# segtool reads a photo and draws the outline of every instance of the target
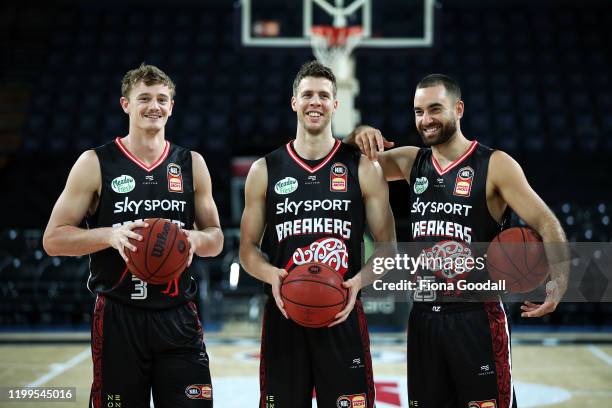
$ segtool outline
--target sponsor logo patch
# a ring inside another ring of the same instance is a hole
[[[468,403],[468,408],[497,408],[496,401],[497,400],[492,400],[476,401],[472,401]]]
[[[460,169],[457,173],[457,175],[454,189],[453,194],[457,196],[469,197],[474,176],[474,170],[468,166]]]
[[[425,177],[420,177],[415,180],[414,187],[414,192],[417,194],[422,194],[427,189],[428,185],[428,179]]]
[[[193,384],[186,387],[185,392],[186,396],[190,399],[197,399],[212,400],[212,386],[209,384]]]
[[[274,187],[275,192],[280,195],[284,195],[289,194],[297,190],[298,186],[298,182],[295,178],[289,177],[285,177],[277,182]]]
[[[366,393],[361,394],[345,395],[339,397],[336,404],[337,408],[364,408],[367,406],[367,402]]]
[[[111,181],[111,189],[117,193],[128,193],[135,189],[135,179],[128,175],[122,175],[117,177]]]
[[[347,166],[342,163],[336,163],[331,166],[330,175],[330,190],[336,192],[346,192],[348,185],[348,171]]]
[[[168,190],[172,192],[183,193],[183,182],[182,178],[181,167],[174,163],[170,163],[167,167]]]

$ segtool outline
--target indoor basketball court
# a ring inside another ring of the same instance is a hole
[[[223,408],[256,407],[259,399],[260,338],[265,297],[262,284],[240,266],[239,242],[246,176],[254,161],[295,137],[296,116],[290,105],[292,80],[302,64],[314,58],[332,69],[337,79],[338,108],[332,121],[334,137],[343,139],[362,123],[374,126],[396,146],[423,145],[415,127],[413,103],[415,83],[426,74],[441,72],[455,77],[461,85],[466,108],[461,127],[468,138],[509,153],[521,165],[530,183],[558,218],[570,242],[573,262],[569,294],[552,314],[534,320],[521,317],[520,306],[525,297],[509,296],[506,306],[512,333],[512,379],[519,407],[612,407],[612,272],[607,261],[612,253],[610,169],[612,142],[611,54],[607,49],[612,12],[607,1],[509,1],[389,0],[214,0],[200,1],[182,0],[172,4],[133,1],[92,4],[70,1],[36,7],[14,1],[2,6],[3,36],[11,63],[1,69],[0,95],[6,106],[1,109],[0,175],[4,188],[0,234],[0,400],[0,407],[80,407],[88,404],[93,375],[90,336],[95,297],[85,288],[89,272],[89,257],[50,257],[43,251],[42,233],[71,166],[82,151],[102,144],[125,132],[127,122],[119,105],[121,75],[143,62],[158,66],[177,82],[176,106],[165,132],[169,140],[203,154],[210,174],[225,241],[219,257],[194,259],[192,268],[198,289],[196,301],[210,362],[215,407]],[[364,292],[363,305],[369,326],[377,408],[419,408],[408,403],[407,376],[419,376],[419,372],[407,372],[407,318],[412,305],[403,294]],[[388,183],[399,243],[413,238],[409,195],[421,193],[403,181]],[[7,390],[22,387],[74,387],[77,396],[71,403],[8,400]],[[520,236],[518,252],[494,255],[504,263],[499,269],[515,267],[522,256],[537,284],[547,277],[540,253],[523,256],[524,242],[539,243],[539,237]],[[145,256],[131,273],[144,279],[152,279]],[[159,223],[151,237],[179,231],[173,223]],[[180,168],[168,171],[168,188],[182,182]],[[300,288],[286,289],[286,298],[301,304]],[[181,246],[179,264],[186,263],[186,238],[175,241]],[[513,289],[524,291],[533,281],[517,280]],[[546,290],[542,284],[529,300],[542,300]],[[525,223],[513,214],[510,226],[525,227]],[[364,252],[370,253],[374,245],[367,235]],[[344,295],[330,302],[335,308],[347,299]],[[121,407],[121,402],[108,400],[104,406]]]

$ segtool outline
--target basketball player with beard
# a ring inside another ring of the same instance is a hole
[[[73,166],[63,191],[55,204],[43,238],[44,249],[51,256],[90,256],[90,276],[87,284],[91,292],[97,296],[92,322],[91,344],[93,365],[93,378],[89,407],[119,406],[145,408],[150,406],[151,394],[156,407],[212,407],[212,389],[209,366],[202,329],[195,305],[197,286],[189,266],[194,256],[216,256],[222,250],[223,240],[217,209],[213,199],[210,175],[202,155],[166,141],[165,126],[173,111],[175,90],[174,82],[157,67],[143,64],[138,68],[128,71],[122,81],[121,107],[130,120],[128,134],[83,153]],[[137,251],[129,239],[141,240],[142,236],[133,231],[137,227],[147,227],[146,218],[163,218],[171,220],[183,228],[191,245],[187,269],[175,280],[163,285],[152,285],[137,278],[128,272],[126,251]],[[78,227],[85,220],[88,228]]]
[[[338,105],[335,76],[329,68],[313,61],[303,65],[294,80],[291,106],[297,115],[297,129],[295,139],[255,162],[249,171],[245,191],[245,207],[241,223],[240,259],[246,271],[266,283],[268,297],[263,320],[260,369],[260,408],[310,408],[314,387],[318,407],[373,407],[375,397],[368,334],[363,310],[359,297],[360,289],[372,281],[367,267],[361,268],[361,245],[366,221],[375,240],[379,242],[395,242],[394,222],[388,200],[388,187],[378,166],[359,154],[358,150],[333,138],[331,127],[332,117]],[[345,279],[343,284],[349,291],[348,304],[327,328],[306,328],[288,319],[280,293],[281,282],[295,266],[311,262],[324,263],[333,268]]]
[[[446,241],[463,242],[490,242],[502,229],[507,213],[511,209],[542,236],[544,242],[567,242],[562,227],[552,212],[529,185],[519,164],[504,152],[492,149],[464,136],[459,125],[465,109],[458,83],[447,75],[433,74],[425,77],[417,84],[414,101],[416,127],[426,148],[408,146],[382,151],[393,146],[375,128],[358,127],[344,142],[358,146],[371,160],[379,162],[387,180],[407,180],[412,188],[410,203],[411,212],[412,240],[416,242],[437,243]],[[509,329],[502,302],[466,302],[461,293],[431,293],[426,296],[416,291],[409,320],[408,339],[408,391],[411,407],[442,408],[449,407],[490,407],[507,408],[516,406],[512,382]],[[567,288],[568,264],[560,262],[550,266],[552,279],[547,285],[547,296],[542,304],[526,302],[522,307],[524,317],[539,317],[554,311]],[[444,282],[448,277],[425,271],[426,279]],[[547,246],[548,259],[563,259],[564,254],[550,253]]]

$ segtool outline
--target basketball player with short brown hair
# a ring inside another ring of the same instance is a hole
[[[401,147],[382,152],[394,144],[384,139],[378,130],[367,127],[358,128],[345,141],[359,147],[363,153],[380,164],[387,180],[407,180],[412,187],[410,203],[413,242],[437,243],[450,240],[458,243],[489,242],[503,229],[507,211],[511,208],[547,242],[567,242],[562,227],[552,212],[529,185],[518,163],[504,152],[492,149],[464,136],[459,125],[465,109],[458,83],[447,75],[433,74],[425,77],[417,85],[414,100],[414,112],[417,130],[427,148]],[[477,408],[487,407],[508,408],[516,406],[511,373],[510,336],[507,319],[501,302],[478,302],[462,293],[430,293],[425,295],[416,291],[410,316],[408,334],[408,391],[411,407],[440,408],[462,407]],[[547,300],[541,305],[527,302],[522,306],[524,317],[538,317],[554,311],[567,287],[568,263],[555,263],[551,269],[552,280],[547,284]],[[421,278],[439,282],[459,278],[425,270]],[[566,259],[563,254],[547,254],[549,258]]]
[[[361,267],[361,246],[366,220],[376,241],[395,242],[394,220],[388,203],[388,187],[378,167],[354,149],[333,138],[331,127],[332,117],[338,105],[335,92],[335,77],[329,68],[315,61],[303,65],[295,78],[291,106],[298,116],[296,138],[255,162],[251,168],[246,182],[244,211],[241,224],[240,258],[245,270],[265,283],[269,298],[265,307],[262,334],[260,372],[260,408],[310,408],[314,388],[318,407],[373,407],[375,397],[367,326],[359,297],[360,289],[369,282]],[[324,263],[333,268],[344,278],[344,285],[349,291],[349,302],[330,326],[322,328],[306,328],[288,319],[279,293],[282,281],[295,266],[311,262]]]

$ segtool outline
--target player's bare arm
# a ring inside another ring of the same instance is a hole
[[[188,265],[191,264],[192,258],[194,253],[202,257],[216,256],[222,251],[224,239],[220,224],[218,211],[212,195],[212,184],[210,174],[203,158],[199,153],[191,152],[194,187],[195,219],[195,229],[186,231],[191,247]]]
[[[359,178],[365,210],[366,220],[375,242],[386,243],[396,243],[395,220],[389,202],[389,196],[388,185],[384,178],[382,170],[378,164],[369,160],[362,155],[359,166]],[[335,320],[330,326],[336,325],[347,319],[355,304],[359,290],[370,284],[375,280],[370,261],[352,278],[342,283],[349,291],[349,298],[346,307],[335,316]]]
[[[519,164],[504,152],[496,151],[491,157],[489,167],[489,178],[487,188],[488,194],[497,195],[515,211],[519,217],[540,234],[544,243],[556,243],[556,245],[546,245],[546,252],[550,265],[551,281],[547,285],[547,295],[544,303],[540,305],[526,301],[522,308],[522,317],[539,317],[554,311],[566,290],[569,276],[568,248],[564,245],[567,241],[565,234],[557,218],[544,202],[530,186]],[[493,196],[493,206],[489,209],[494,216],[504,211],[500,204]]]
[[[418,147],[412,146],[405,146],[385,151],[383,149],[393,147],[394,143],[386,140],[378,129],[363,125],[358,127],[350,134],[345,138],[344,143],[355,146],[372,161],[378,161],[382,169],[384,176],[387,181],[405,180],[409,182],[411,169],[418,152]]]
[[[267,169],[265,159],[261,158],[254,163],[249,171],[245,186],[245,206],[241,220],[240,233],[240,260],[243,267],[249,274],[258,279],[271,285],[276,304],[286,319],[287,315],[280,294],[280,287],[283,279],[287,276],[287,272],[270,264],[260,249],[261,242],[266,224],[265,206],[267,183]]]
[[[94,213],[101,187],[101,179],[100,168],[97,156],[94,151],[90,150],[83,153],[72,168],[63,191],[55,204],[43,237],[43,245],[47,253],[52,256],[77,256],[84,255],[112,247],[118,250],[123,259],[127,262],[127,257],[124,252],[125,248],[135,251],[136,247],[129,243],[129,238],[141,240],[143,238],[131,230],[135,228],[148,226],[142,221],[127,224],[118,228],[109,228],[84,229],[78,227],[88,211]]]

